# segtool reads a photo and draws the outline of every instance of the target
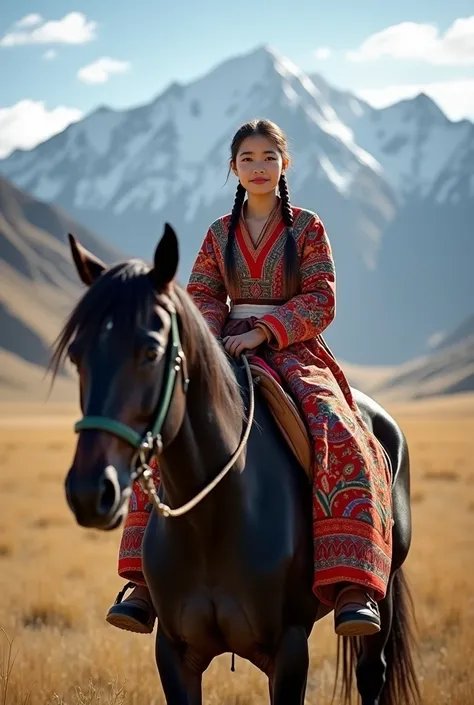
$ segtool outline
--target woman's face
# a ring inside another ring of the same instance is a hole
[[[231,163],[232,170],[248,193],[261,195],[266,194],[277,188],[280,177],[287,166],[283,161],[281,154],[272,140],[262,135],[255,135],[244,139],[239,148],[235,162]]]

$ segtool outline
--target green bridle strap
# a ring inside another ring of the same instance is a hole
[[[107,417],[97,416],[85,416],[75,424],[74,429],[76,433],[87,430],[93,430],[104,431],[119,437],[127,442],[135,448],[139,448],[142,442],[142,438],[140,434],[122,422]]]
[[[173,396],[178,374],[183,361],[183,355],[180,342],[178,324],[176,313],[174,311],[171,315],[171,349],[169,359],[164,391],[158,413],[151,431],[152,438],[159,435],[165,422]]]
[[[171,314],[171,336],[170,340],[171,348],[167,353],[168,357],[167,367],[165,371],[165,385],[156,418],[151,429],[142,436],[136,431],[122,422],[102,416],[85,416],[75,424],[74,429],[76,433],[86,430],[96,430],[108,432],[122,439],[136,449],[149,446],[149,441],[161,440],[161,432],[170,407],[174,392],[178,374],[185,359],[181,347],[176,311]],[[188,381],[185,378],[184,383],[185,392]]]

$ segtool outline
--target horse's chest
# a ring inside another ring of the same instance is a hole
[[[144,571],[147,582],[156,601],[158,620],[169,635],[198,651],[216,655],[230,650],[254,662],[258,657],[259,644],[271,649],[281,632],[284,608],[283,578],[292,563],[295,545],[288,531],[274,531],[275,521],[267,523],[272,526],[272,542],[267,541],[268,533],[259,528],[253,531],[251,521],[244,523],[238,535],[225,542],[217,542],[214,534],[212,550],[204,550],[193,532],[186,535],[165,533],[147,531],[144,545]],[[293,524],[285,521],[284,526]]]
[[[223,594],[215,595],[211,593],[207,596],[198,594],[188,597],[183,606],[180,626],[183,638],[190,644],[200,640],[203,633],[209,637],[224,642],[227,646],[242,647],[250,644],[253,640],[252,629],[248,619],[238,601],[232,596]]]
[[[270,625],[265,616],[264,599],[258,608],[249,610],[244,599],[237,594],[226,593],[221,590],[201,589],[193,593],[181,596],[175,608],[170,610],[169,602],[163,610],[162,623],[167,632],[194,650],[215,655],[230,651],[254,661],[258,656],[258,644],[272,642],[274,637],[273,630],[275,626],[272,620]]]

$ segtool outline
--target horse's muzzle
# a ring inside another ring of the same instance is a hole
[[[68,473],[65,483],[65,490],[67,502],[77,521],[81,526],[105,530],[109,530],[119,527],[127,511],[127,501],[130,492],[122,492],[115,467],[111,465],[106,466],[105,469],[89,472],[87,476],[81,475],[73,464]]]

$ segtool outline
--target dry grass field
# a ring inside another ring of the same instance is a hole
[[[74,415],[63,416],[59,406],[50,418],[35,410],[11,406],[0,409],[0,705],[141,705],[164,702],[153,659],[153,637],[123,633],[104,623],[104,615],[122,584],[115,572],[119,533],[99,533],[77,527],[64,501],[63,481],[70,462],[74,440],[71,429]],[[474,567],[474,404],[461,400],[438,401],[394,409],[407,434],[412,449],[414,540],[407,570],[416,603],[420,644],[419,671],[425,705],[472,705],[474,701]],[[230,672],[230,655],[216,660],[203,678],[206,704],[239,705],[268,702],[265,679],[254,668],[237,658],[235,674]],[[330,616],[315,627],[311,640],[311,667],[307,703],[329,704],[332,691],[336,644]]]

